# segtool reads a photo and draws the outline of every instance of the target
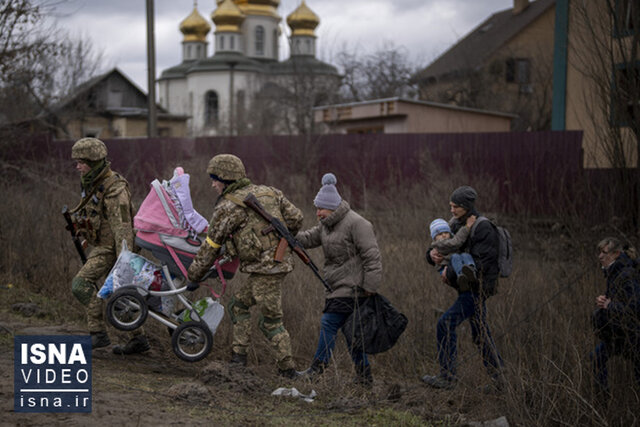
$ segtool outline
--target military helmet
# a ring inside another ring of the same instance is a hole
[[[246,177],[245,168],[240,158],[231,154],[220,154],[213,157],[209,162],[207,168],[207,173],[215,176],[225,181],[235,181]]]
[[[72,147],[72,159],[77,160],[86,160],[95,161],[103,159],[107,156],[107,149],[104,143],[97,138],[88,137],[77,140]]]

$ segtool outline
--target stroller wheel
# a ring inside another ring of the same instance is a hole
[[[109,300],[107,304],[106,311],[107,317],[109,321],[115,328],[125,331],[129,331],[139,328],[145,321],[148,314],[148,308],[143,296],[140,293],[136,287],[128,286],[117,290]]]
[[[204,323],[191,321],[182,324],[175,329],[172,335],[172,345],[174,353],[181,359],[188,362],[195,362],[200,360],[207,356],[212,347],[213,337],[209,329]]]

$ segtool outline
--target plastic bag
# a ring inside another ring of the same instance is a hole
[[[161,267],[149,260],[128,250],[127,244],[123,240],[121,253],[115,263],[101,288],[98,292],[97,296],[101,298],[106,299],[119,288],[123,286],[139,286],[149,290],[153,283],[154,288],[158,288],[158,281],[162,282],[162,278]]]
[[[363,304],[357,307],[342,327],[349,348],[361,349],[368,354],[374,354],[386,351],[394,345],[407,326],[408,321],[406,316],[393,307],[387,299],[378,293],[367,298]]]
[[[219,302],[214,300],[210,297],[206,297],[195,302],[192,306],[193,308],[201,318],[208,326],[212,334],[216,334],[215,333],[224,315],[224,307]],[[190,310],[184,310],[179,319],[184,322],[191,321]]]

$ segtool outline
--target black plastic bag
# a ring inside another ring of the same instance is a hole
[[[394,345],[407,326],[408,321],[405,315],[396,310],[386,298],[379,294],[376,294],[367,298],[361,306],[356,306],[353,312],[342,327],[348,346],[357,351],[361,349],[368,354],[374,354],[386,351]]]

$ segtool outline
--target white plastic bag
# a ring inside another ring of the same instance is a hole
[[[149,260],[128,250],[127,243],[123,240],[121,253],[115,263],[101,288],[98,292],[97,296],[104,299],[108,297],[119,288],[123,286],[139,286],[148,289],[154,281],[161,270],[161,267]]]
[[[210,296],[199,300],[193,303],[193,308],[207,325],[213,335],[214,335],[224,315],[224,307],[217,300],[213,300]],[[190,310],[184,310],[180,319],[181,320],[186,322],[191,320]]]

